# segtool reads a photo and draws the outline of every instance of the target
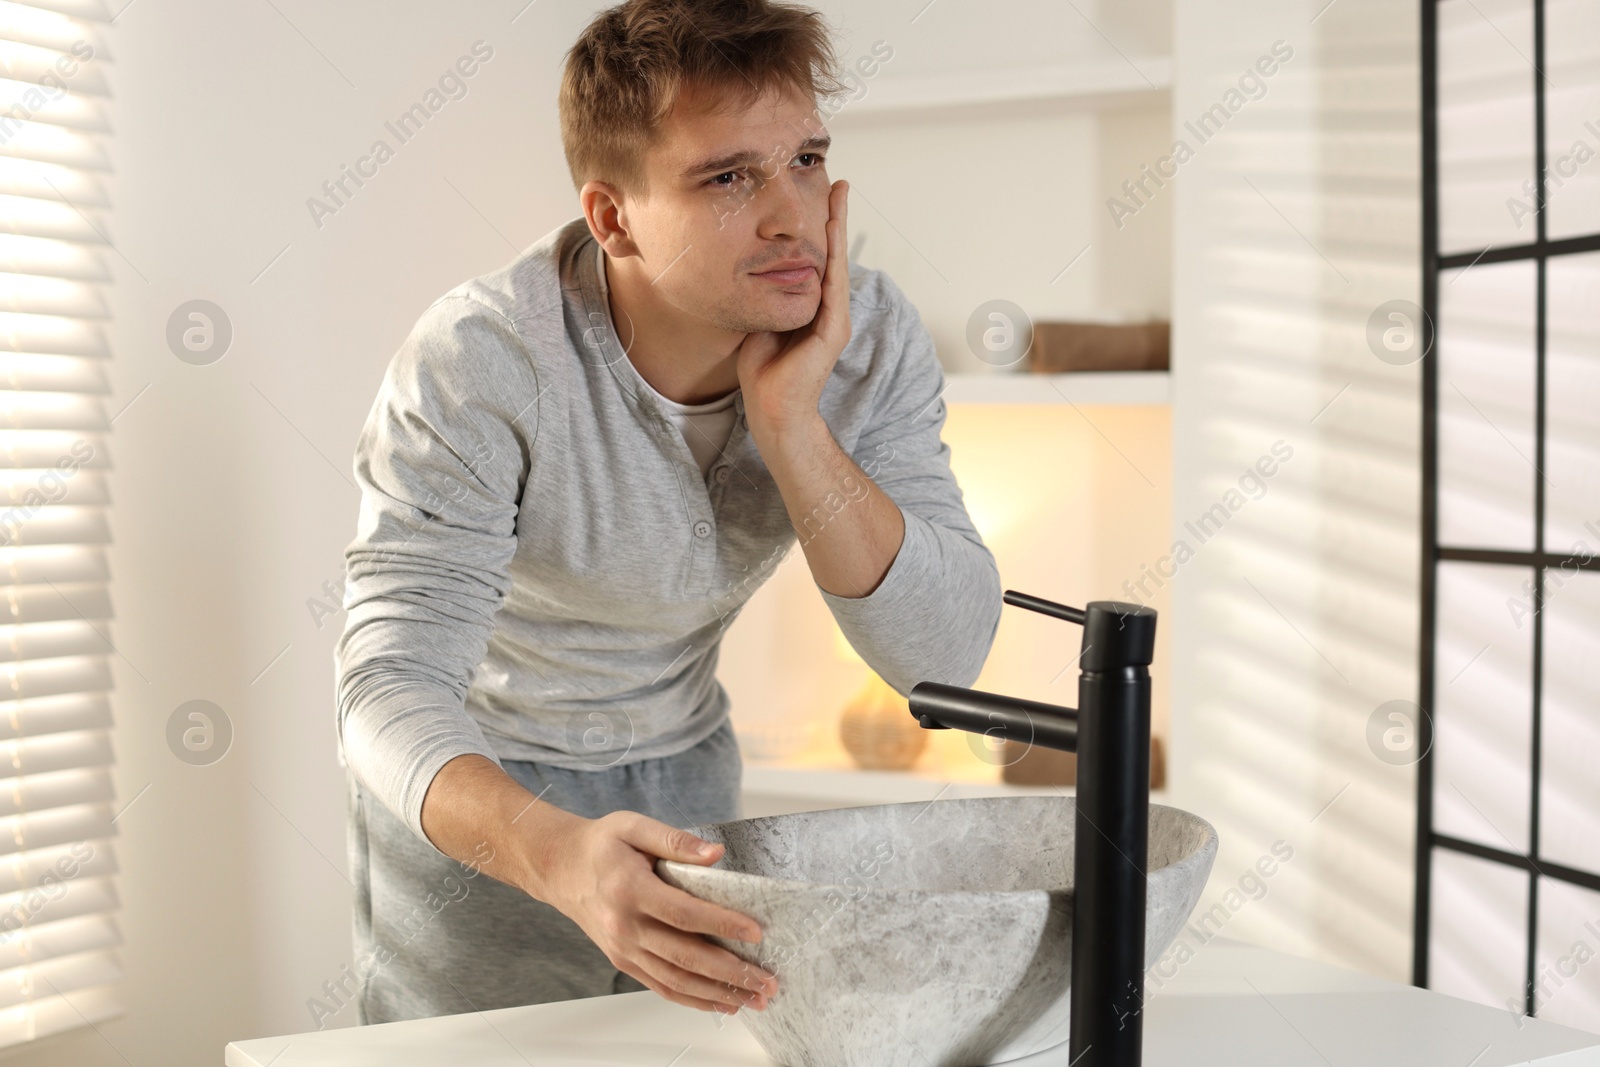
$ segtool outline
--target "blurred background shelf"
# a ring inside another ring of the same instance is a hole
[[[986,404],[1043,404],[1162,405],[1170,403],[1170,373],[1165,371],[1131,371],[1127,372],[1082,372],[1062,374],[1041,374],[1025,372],[951,373],[946,376],[948,387],[944,397],[947,403]]]
[[[927,110],[969,112],[975,110],[1007,109],[1029,102],[1069,103],[1090,107],[1109,106],[1169,92],[1173,64],[1168,56],[1138,56],[1130,58],[1116,57],[995,69],[949,70],[907,75],[888,72],[871,82],[866,97],[846,102],[835,118],[872,117]]]

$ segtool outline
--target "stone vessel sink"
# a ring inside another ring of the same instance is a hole
[[[875,805],[741,820],[691,827],[694,834],[727,845],[722,859],[710,867],[657,859],[659,877],[691,894],[748,915],[760,923],[764,939],[756,945],[708,935],[708,940],[778,975],[779,990],[762,1012],[745,1009],[738,1014],[770,1058],[789,1067],[974,1067],[1007,1061],[1061,1044],[1068,1039],[1075,801],[1066,796],[1021,796]],[[1152,966],[1170,945],[1197,903],[1215,857],[1217,837],[1212,825],[1187,811],[1150,805],[1145,967]]]

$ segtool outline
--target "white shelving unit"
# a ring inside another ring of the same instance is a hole
[[[1099,405],[1164,405],[1170,403],[1170,373],[1162,371],[1134,371],[1130,372],[1086,372],[1059,374],[1041,374],[1021,372],[1001,372],[981,374],[948,374],[944,398],[948,404],[1066,404]]]
[[[1168,92],[1171,86],[1172,64],[1169,56],[1138,56],[993,70],[948,71],[922,75],[885,75],[870,82],[867,94],[860,100],[847,102],[830,121],[898,114],[926,109],[983,109],[1034,101],[1075,103],[1090,107],[1117,104],[1148,95]]]

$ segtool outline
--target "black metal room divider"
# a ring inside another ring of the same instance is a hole
[[[1600,964],[1575,951],[1580,942],[1600,952],[1600,210],[1600,0],[1421,0],[1423,201],[1423,537],[1418,764],[1414,979],[1417,984],[1600,1029]]]

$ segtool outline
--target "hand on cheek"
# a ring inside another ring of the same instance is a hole
[[[828,220],[826,224],[827,252],[821,286],[821,299],[815,316],[807,325],[785,333],[761,332],[748,334],[737,353],[737,369],[745,400],[745,412],[758,447],[820,421],[819,403],[822,390],[851,334],[846,233],[848,186],[842,179],[830,187]]]

